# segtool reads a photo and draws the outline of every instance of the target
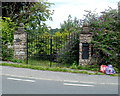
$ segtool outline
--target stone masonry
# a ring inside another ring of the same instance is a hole
[[[85,26],[85,28],[83,25],[83,30],[80,34],[79,39],[80,40],[79,47],[79,65],[85,65],[89,64],[89,63],[91,60],[91,44],[90,43],[92,39],[92,35],[89,31],[89,27]],[[82,50],[83,43],[88,43],[89,45],[89,58],[88,59],[84,59],[82,58],[82,54],[83,48]]]
[[[21,22],[20,26],[19,26],[17,31],[15,32],[14,33],[14,47],[13,45],[14,49],[14,58],[18,59],[25,60],[27,56],[26,54],[27,50],[26,52],[27,48],[26,49],[27,45],[27,34],[24,30],[24,29],[23,25],[24,26]]]

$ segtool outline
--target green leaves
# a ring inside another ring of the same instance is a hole
[[[118,55],[115,54],[118,54],[120,51],[119,52],[120,44],[120,34],[118,30],[119,30],[117,17],[118,15],[117,10],[109,9],[105,11],[99,16],[97,16],[97,15],[90,12],[89,12],[87,16],[89,17],[86,17],[88,21],[90,24],[91,30],[93,33],[93,39],[91,43],[93,44],[94,50],[94,55],[93,57],[98,60],[98,64],[108,64],[110,63],[117,67],[118,67],[119,59],[120,59]]]
[[[61,24],[60,32],[62,33],[69,32],[69,33],[76,32],[80,32],[81,28],[81,24],[83,24],[81,22],[83,21],[81,21],[75,17],[76,18],[72,19],[71,15],[69,15],[67,20],[63,22],[65,23]]]
[[[14,20],[15,24],[19,25],[19,23],[24,23],[27,33],[29,30],[29,33],[32,29],[32,32],[37,31],[41,32],[42,33],[46,32],[48,31],[48,27],[46,26],[45,21],[50,20],[52,19],[51,14],[52,16],[53,12],[54,11],[50,10],[51,5],[53,5],[53,3],[45,2],[47,1],[41,0],[43,1],[35,2],[4,2],[2,3],[3,17],[10,17],[13,22]]]
[[[2,43],[4,44],[8,44],[8,43],[12,44],[13,42],[13,33],[15,30],[15,25],[10,18],[6,17],[3,17],[3,18],[4,19],[0,18],[0,22],[1,20],[0,24],[1,22],[0,27],[1,29],[0,30],[2,30]]]
[[[11,59],[13,56],[13,49],[7,47],[13,44],[13,33],[15,30],[15,25],[10,18],[6,17],[2,17],[4,18],[0,18],[0,31],[2,31],[2,35],[1,33],[0,36],[2,37],[1,41],[2,39],[2,46],[1,44],[2,48],[2,59],[5,60]]]

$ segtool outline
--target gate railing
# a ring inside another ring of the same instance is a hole
[[[42,35],[37,35],[27,34],[27,39],[28,37],[27,42],[27,63],[29,63],[29,59],[33,58],[35,59],[42,60],[46,60],[50,61],[50,66],[52,66],[52,62],[60,63],[60,58],[64,52],[68,53],[65,51],[71,51],[72,53],[72,50],[68,50],[71,48],[76,46],[73,45],[74,43],[79,41],[78,34],[76,33],[72,33],[67,35],[61,36],[53,36],[47,35],[43,36],[45,35],[40,36]],[[74,56],[70,53],[71,54],[66,55],[66,58],[68,58],[67,56],[71,57]],[[79,44],[78,42],[78,46],[79,48]],[[65,59],[64,57],[63,59]],[[79,55],[79,52],[78,53]]]

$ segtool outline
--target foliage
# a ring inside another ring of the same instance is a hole
[[[51,5],[53,5],[53,3],[45,2],[47,1],[41,0],[43,1],[35,2],[3,2],[2,5],[3,14],[2,15],[6,17],[10,17],[12,21],[14,21],[18,26],[20,22],[21,23],[24,23],[26,30],[26,32],[31,33],[29,34],[33,35],[37,33],[42,34],[40,33],[48,32],[48,27],[45,23],[45,21],[50,20],[52,20],[51,14],[52,16],[53,12],[54,11],[50,10]]]
[[[9,59],[13,58],[13,49],[12,48],[8,48],[7,45],[3,45],[2,48],[2,60],[11,60]]]
[[[2,42],[1,40],[2,43],[1,48],[2,46],[2,58],[3,60],[7,60],[11,58],[13,58],[13,49],[12,48],[8,48],[9,45],[10,47],[13,43],[13,33],[15,29],[15,25],[10,18],[4,17],[2,18],[4,19],[0,18],[0,24],[1,22],[0,27],[0,31],[1,29],[2,33],[1,35],[0,33],[1,37]]]
[[[2,16],[5,17],[10,17],[12,19],[14,18],[17,19],[22,10],[23,12],[24,8],[23,10],[24,6],[26,11],[27,10],[29,10],[29,9],[32,5],[34,3],[26,2],[2,2]]]
[[[56,33],[56,32],[60,32],[60,29],[56,28],[57,29],[50,29],[50,34],[52,34],[52,35]]]
[[[15,63],[24,63],[26,62],[20,59],[12,58],[9,59],[6,60],[8,60]]]
[[[50,67],[50,61],[48,60],[40,60],[39,58],[33,57],[34,58],[30,58],[28,62],[30,66],[31,65],[33,65],[36,66],[34,65],[41,66]],[[56,67],[57,63],[53,62],[52,63],[52,67]]]
[[[75,63],[74,63],[69,67],[72,69],[87,70],[94,71],[99,71],[99,67],[96,63],[96,65],[85,65],[87,66],[78,65]]]
[[[1,37],[2,35],[2,44],[4,45],[9,43],[12,44],[13,42],[13,33],[15,29],[15,25],[10,18],[6,17],[4,17],[2,18],[4,19],[0,18],[0,24],[1,22],[0,27],[1,32],[2,31]]]
[[[97,62],[99,65],[104,64],[112,64],[117,67],[119,67],[118,64],[120,63],[119,58],[120,60],[119,56],[120,58],[119,54],[120,50],[119,51],[120,45],[120,37],[119,33],[120,35],[119,28],[118,15],[117,10],[112,9],[108,9],[101,13],[101,15],[98,15],[93,13],[89,11],[87,15],[86,16],[86,21],[89,25],[90,23],[91,31],[92,33],[93,31],[93,38],[92,45],[93,43],[94,52],[93,56],[96,60],[97,58]]]
[[[74,62],[70,67],[72,69],[78,69],[78,65]]]
[[[65,23],[61,24],[60,32],[62,33],[67,32],[71,33],[74,32],[80,32],[81,28],[82,21],[76,18],[75,16],[74,20],[71,15],[69,15],[67,20],[63,22]]]
[[[27,20],[28,23],[25,24],[26,31],[33,36],[36,34],[41,35],[46,32],[49,32],[49,28],[46,24],[45,21],[50,20],[52,20],[51,14],[52,16],[53,12],[53,11],[50,10],[50,6],[54,4],[48,2],[42,1],[34,3],[34,5],[29,9],[28,13],[29,13],[29,11],[32,13],[28,14],[27,13],[28,20],[27,18],[28,22]],[[26,13],[27,12],[23,12],[22,14]]]
[[[24,24],[30,21],[39,22],[40,24],[40,21],[47,21],[45,20],[49,18],[50,19],[51,19],[50,14],[52,14],[51,10],[49,10],[49,6],[50,7],[52,3],[47,2],[43,1],[38,1],[40,2],[2,2],[2,12],[3,12],[2,16],[5,17],[9,17],[14,21],[19,24],[21,22],[23,23],[24,21]]]

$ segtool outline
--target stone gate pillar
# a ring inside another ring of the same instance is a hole
[[[24,30],[24,26],[21,22],[16,32],[14,32],[14,46],[13,44],[14,50],[14,58],[18,59],[25,60],[27,56],[26,52],[27,53],[26,49],[27,51],[27,34]]]
[[[80,34],[79,39],[80,40],[79,47],[79,65],[85,65],[89,64],[89,63],[91,59],[91,44],[90,43],[92,39],[92,32],[91,34],[88,26],[83,26],[83,30]]]

